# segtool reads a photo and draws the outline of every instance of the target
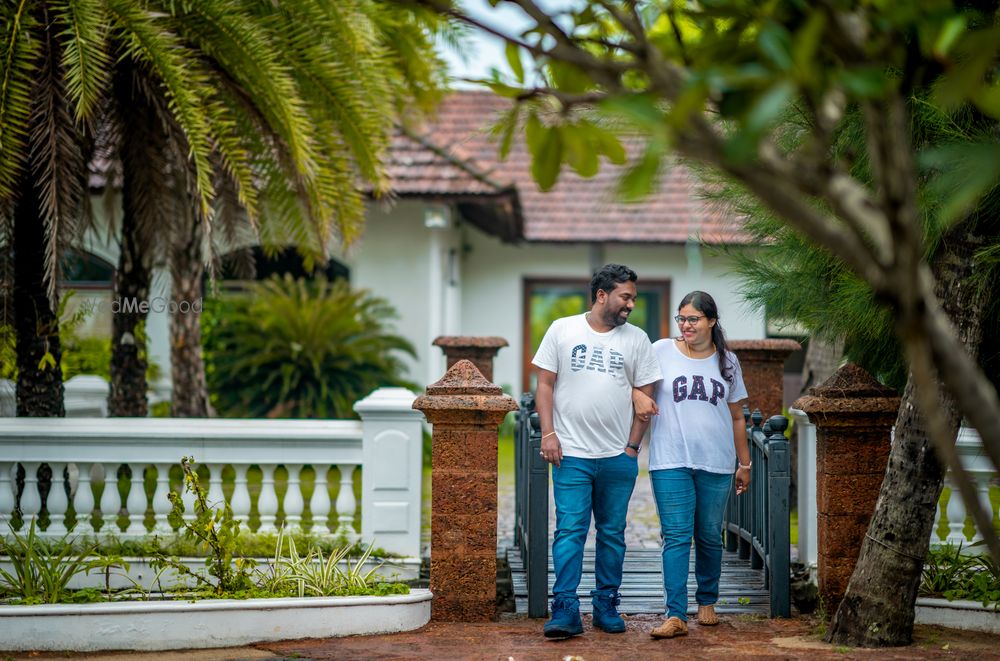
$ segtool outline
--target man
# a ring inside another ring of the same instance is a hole
[[[625,632],[625,625],[617,610],[625,550],[624,533],[627,509],[638,472],[637,458],[649,419],[641,420],[632,416],[632,387],[652,396],[654,384],[662,378],[646,333],[627,322],[636,302],[636,273],[624,265],[608,264],[595,273],[591,282],[592,308],[588,313],[556,320],[548,329],[533,360],[538,376],[536,403],[542,430],[541,454],[551,465],[556,513],[556,529],[552,550],[555,579],[550,619],[543,629],[547,638],[565,638],[583,633],[577,591],[581,578],[584,546],[593,514],[596,531],[595,589],[592,593],[594,627],[613,633]]]

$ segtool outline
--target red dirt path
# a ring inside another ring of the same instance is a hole
[[[838,648],[821,642],[814,619],[802,618],[775,620],[735,616],[724,617],[718,627],[701,627],[692,622],[689,635],[671,640],[653,640],[647,633],[661,621],[658,616],[642,615],[628,618],[627,633],[615,635],[592,630],[589,615],[584,618],[585,634],[567,641],[546,641],[541,634],[542,621],[519,618],[505,619],[497,623],[432,623],[417,631],[397,634],[297,641],[256,646],[285,657],[343,661],[381,661],[417,659],[526,661],[531,660],[586,661],[680,658],[725,661],[732,659],[806,659],[813,661],[828,659],[1000,659],[1000,637],[925,626],[917,627],[914,644],[907,647],[878,650]]]

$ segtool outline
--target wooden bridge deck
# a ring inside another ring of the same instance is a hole
[[[664,609],[660,550],[653,548],[627,548],[625,559],[620,610],[627,614],[650,613],[663,613]],[[720,584],[720,598],[715,610],[722,614],[758,614],[767,616],[769,612],[769,596],[766,588],[763,570],[750,569],[748,560],[740,560],[736,554],[724,551]],[[511,544],[507,548],[507,556],[512,574],[514,594],[517,612],[527,614],[527,581],[522,558],[516,546]],[[590,591],[594,588],[594,548],[586,548],[584,554],[583,576],[579,590],[581,612],[587,613],[591,611]],[[694,575],[694,558],[692,553],[689,578],[689,614],[697,613],[694,598],[696,587]],[[554,578],[550,556],[548,570],[549,599]]]

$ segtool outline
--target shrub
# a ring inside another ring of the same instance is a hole
[[[962,545],[956,546],[950,544],[929,550],[924,567],[919,592],[921,596],[943,597],[949,600],[969,600],[981,602],[985,606],[990,605],[997,606],[1000,601],[1000,566],[987,555],[968,555],[962,553]]]
[[[406,368],[398,354],[416,355],[409,342],[390,331],[389,322],[398,316],[387,302],[364,291],[352,290],[344,280],[307,282],[287,275],[251,285],[245,293],[228,295],[206,302],[202,320],[207,383],[213,408],[223,417],[252,417],[353,418],[353,404],[379,386],[416,387],[402,378]]]

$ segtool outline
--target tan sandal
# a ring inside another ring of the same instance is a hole
[[[697,617],[699,625],[706,626],[714,626],[719,624],[719,619],[714,609],[714,605],[699,605]]]
[[[660,625],[651,631],[650,635],[654,638],[670,638],[688,634],[688,627],[686,622],[677,617],[669,617]]]

